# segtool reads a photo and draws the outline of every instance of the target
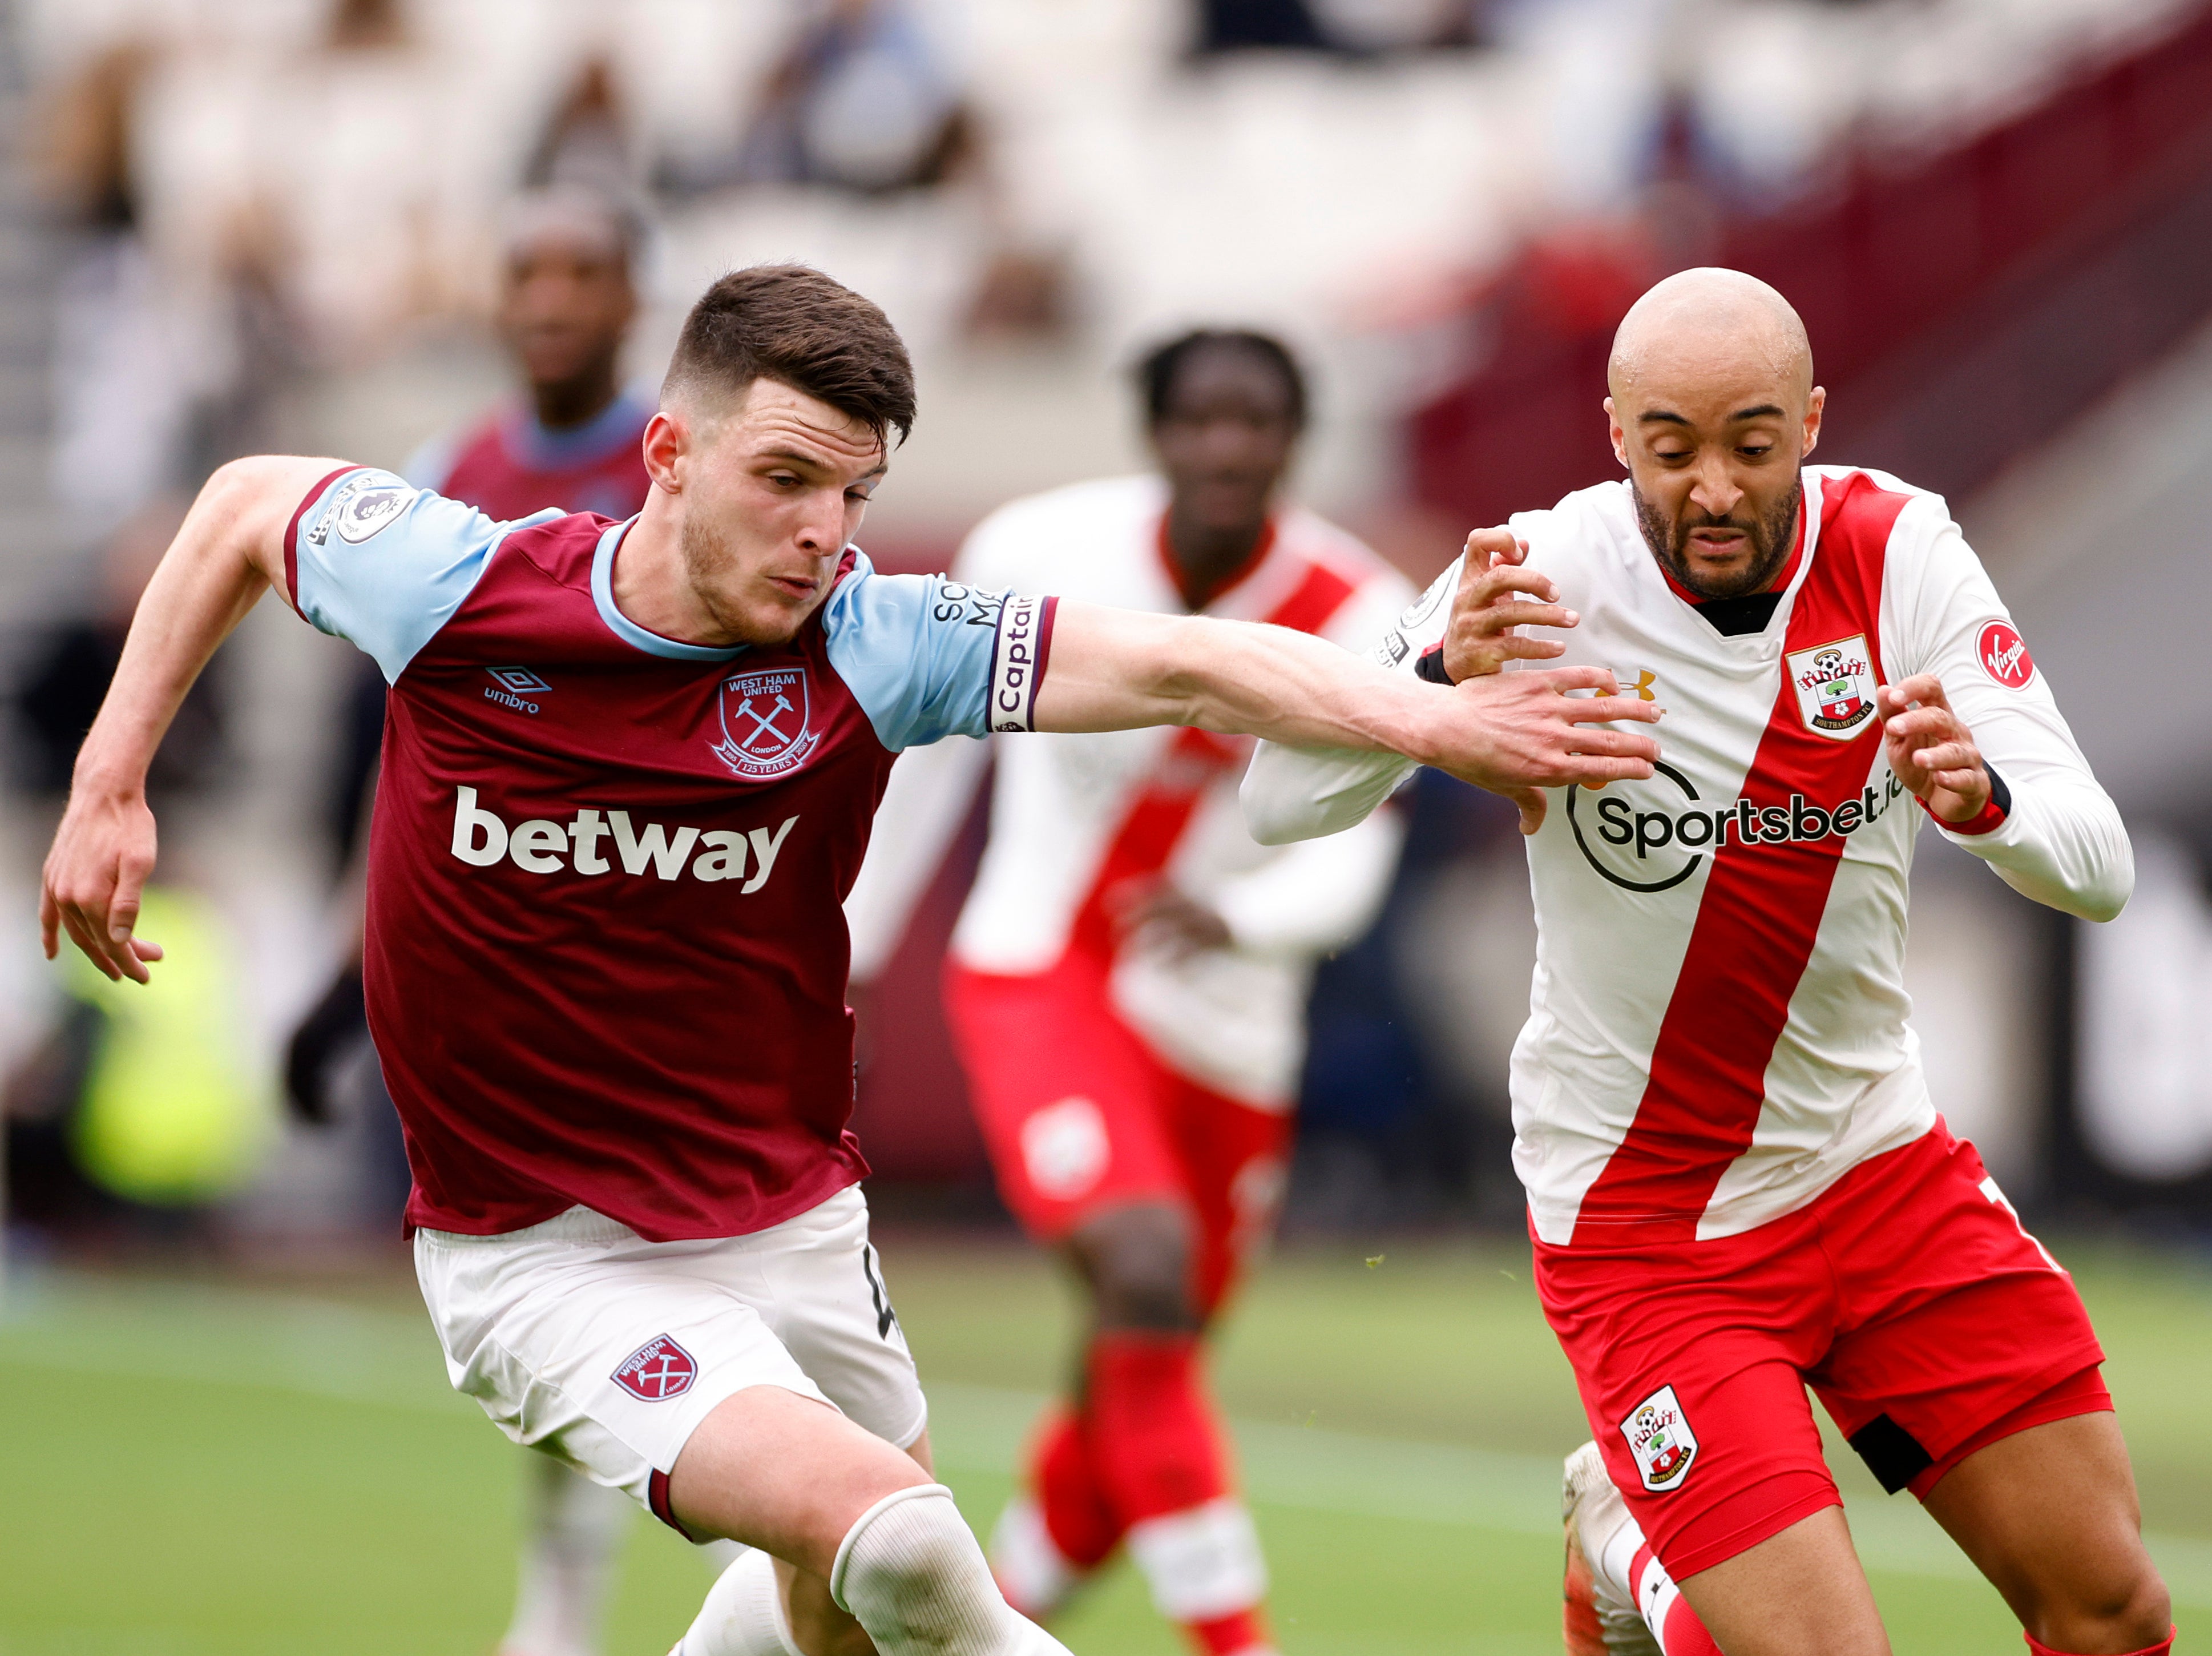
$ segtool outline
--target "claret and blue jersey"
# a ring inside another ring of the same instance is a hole
[[[288,595],[303,618],[367,651],[392,686],[370,851],[365,971],[370,1022],[416,1178],[409,1223],[480,1235],[517,1229],[583,1203],[657,1240],[749,1233],[807,1209],[866,1172],[845,1123],[852,1100],[852,1026],[843,1003],[848,946],[840,905],[860,868],[874,811],[897,752],[951,734],[1027,728],[1049,653],[1053,600],[986,593],[934,576],[883,576],[848,547],[830,594],[787,645],[719,649],[662,637],[635,624],[615,606],[611,576],[628,524],[550,511],[506,524],[372,468],[343,468],[319,482],[295,514],[284,544]]]

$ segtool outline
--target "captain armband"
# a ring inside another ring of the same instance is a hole
[[[993,647],[988,708],[988,727],[993,733],[1034,731],[1036,695],[1048,666],[1057,599],[1050,596],[1009,595],[1001,605]]]

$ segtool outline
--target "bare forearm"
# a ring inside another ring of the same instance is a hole
[[[1194,617],[1171,620],[1063,603],[1049,671],[1038,699],[1040,728],[1094,730],[1170,723],[1259,736],[1286,745],[1395,752],[1426,760],[1434,756],[1434,734],[1447,691],[1392,674],[1325,641],[1286,629]]]

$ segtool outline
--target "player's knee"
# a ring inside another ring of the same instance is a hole
[[[2042,1625],[2028,1629],[2049,1649],[2069,1653],[2134,1652],[2163,1642],[2172,1625],[2170,1592],[2147,1554],[2138,1552],[2131,1568],[2092,1581],[2072,1583],[2046,1598],[2036,1620]]]
[[[1188,1217],[1173,1209],[1146,1207],[1103,1215],[1074,1239],[1078,1257],[1095,1298],[1099,1324],[1104,1328],[1188,1330],[1198,1322],[1192,1282],[1193,1244]]]

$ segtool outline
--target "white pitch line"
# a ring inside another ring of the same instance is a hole
[[[0,1366],[270,1390],[337,1403],[445,1416],[476,1413],[473,1404],[443,1386],[434,1343],[417,1317],[297,1296],[248,1293],[198,1285],[131,1285],[49,1279],[33,1290],[20,1280],[0,1327]],[[1261,1422],[1232,1422],[1246,1491],[1257,1504],[1458,1526],[1552,1538],[1558,1535],[1559,1464],[1549,1458],[1454,1444],[1397,1440]],[[1031,1424],[1048,1398],[1027,1391],[939,1380],[928,1385],[933,1446],[941,1465],[1003,1476],[1018,1464]],[[1870,1570],[1948,1580],[1976,1580],[1978,1572],[1915,1501],[1853,1497],[1846,1507],[1858,1554]],[[2212,1540],[2152,1532],[2145,1539],[2179,1604],[2212,1610]]]

